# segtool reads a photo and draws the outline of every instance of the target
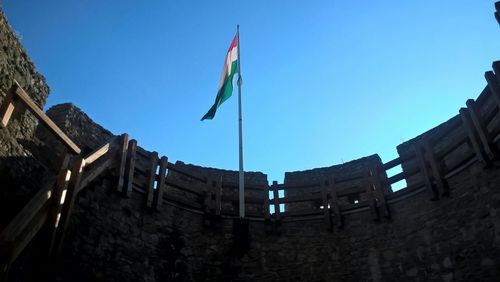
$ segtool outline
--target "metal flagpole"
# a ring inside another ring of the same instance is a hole
[[[239,25],[237,25],[237,39],[238,47],[237,45],[238,55],[238,78],[237,82],[238,88],[238,98],[239,120],[239,204],[240,202],[239,208],[239,212],[240,218],[245,218],[245,205],[244,182],[243,158],[242,123],[242,113],[241,90],[242,82],[241,71],[240,48],[239,29]]]

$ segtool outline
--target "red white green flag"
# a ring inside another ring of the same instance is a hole
[[[238,70],[238,35],[235,35],[227,53],[225,60],[217,94],[214,104],[202,118],[201,120],[209,119],[213,119],[217,110],[220,105],[230,97],[231,97],[233,89],[233,78],[235,74]]]

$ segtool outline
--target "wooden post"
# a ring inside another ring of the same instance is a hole
[[[374,195],[374,191],[375,187],[374,186],[371,182],[372,178],[372,172],[373,171],[369,170],[364,174],[363,178],[366,194],[368,199],[369,205],[372,211],[373,220],[375,221],[379,221],[380,217],[378,209],[378,205],[376,197]]]
[[[13,85],[6,95],[6,96],[2,102],[2,104],[0,107],[0,128],[4,128],[7,126],[15,107],[14,102],[14,96],[16,87],[17,86]]]
[[[279,196],[277,185],[278,185],[277,181],[273,181],[271,188],[273,192],[274,204],[275,213],[275,217],[278,221],[280,219],[281,215],[280,211]]]
[[[382,210],[382,213],[385,218],[390,218],[390,213],[388,205],[386,201],[382,184],[384,182],[382,178],[383,172],[382,166],[378,166],[372,170],[372,184],[374,189],[374,193],[378,201],[379,206]]]
[[[64,239],[65,234],[71,214],[72,210],[79,188],[81,177],[82,171],[85,164],[83,158],[79,155],[72,166],[71,173],[66,194],[63,200],[61,197],[61,203],[62,207],[60,217],[58,223],[56,223],[55,245],[54,254],[57,255],[61,251]]]
[[[325,222],[327,226],[327,230],[332,231],[333,229],[332,230],[333,225],[331,217],[331,209],[330,202],[329,187],[330,185],[328,180],[327,179],[322,182],[321,189],[322,201],[325,220]]]
[[[50,258],[53,254],[53,250],[56,237],[56,233],[62,211],[62,207],[65,200],[65,193],[63,196],[63,193],[67,192],[68,184],[71,176],[71,172],[69,168],[70,154],[65,154],[62,159],[57,180],[53,189],[52,194],[50,208],[49,213],[47,218],[47,222],[49,233],[50,243],[49,241],[48,257]]]
[[[437,187],[441,192],[442,196],[449,196],[449,189],[447,183],[445,182],[441,166],[438,163],[435,156],[434,151],[429,141],[426,142],[424,142],[424,146],[426,153],[426,157],[430,165],[433,176],[434,179]]]
[[[156,210],[160,210],[163,200],[163,196],[165,185],[165,181],[168,163],[168,159],[166,156],[162,156],[160,160],[160,166],[158,178],[158,182],[157,187],[154,192],[153,203],[153,208]]]
[[[486,128],[480,117],[478,110],[476,108],[475,103],[473,99],[466,100],[466,102],[472,122],[475,128],[475,130],[478,136],[480,141],[481,141],[483,150],[488,158],[488,161],[492,160],[495,156],[495,155],[490,145],[492,142],[492,140],[488,133]]]
[[[335,178],[331,177],[329,181],[329,188],[331,195],[331,206],[332,204],[331,209],[333,210],[335,221],[337,228],[342,228],[343,226],[343,218],[341,213],[339,204],[337,187],[335,184]]]
[[[417,159],[423,182],[428,189],[432,200],[434,201],[439,199],[439,196],[437,192],[433,186],[431,182],[431,179],[428,170],[426,162],[424,158],[423,148],[419,146],[415,146],[415,150]]]
[[[476,159],[477,157],[478,162],[482,163],[483,167],[487,165],[487,161],[484,157],[482,151],[474,133],[472,122],[470,118],[470,115],[468,110],[462,107],[459,111],[462,121],[464,128],[466,131],[469,138],[469,140],[473,149],[476,154]]]
[[[124,177],[126,164],[128,148],[128,134],[125,133],[121,135],[119,143],[118,158],[119,162],[117,174],[118,174],[118,178],[117,191],[120,193],[122,193],[124,185]]]
[[[150,156],[150,161],[148,169],[148,174],[146,197],[146,207],[151,208],[153,205],[154,193],[154,189],[155,191],[154,185],[156,178],[157,177],[156,172],[158,165],[158,153],[156,152],[152,152]]]
[[[135,140],[130,140],[128,143],[127,157],[126,161],[124,177],[124,184],[122,192],[123,196],[130,197],[133,189],[133,183],[135,167],[135,162],[137,146],[137,141]]]

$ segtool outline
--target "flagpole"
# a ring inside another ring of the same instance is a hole
[[[241,72],[241,68],[240,51],[241,51],[240,47],[239,28],[239,24],[237,25],[238,59],[238,78],[237,82],[238,88],[238,99],[239,121],[239,204],[240,202],[239,208],[239,212],[240,218],[245,218],[245,204],[244,181],[243,158],[242,123],[242,113],[241,90],[242,81]]]

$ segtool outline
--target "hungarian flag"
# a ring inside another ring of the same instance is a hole
[[[217,108],[232,95],[233,87],[233,77],[238,70],[238,35],[235,36],[227,53],[225,61],[223,67],[222,75],[220,80],[217,95],[214,104],[202,118],[201,120],[210,119],[214,118]]]

